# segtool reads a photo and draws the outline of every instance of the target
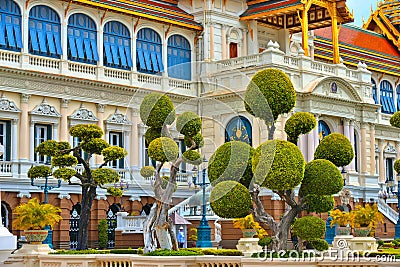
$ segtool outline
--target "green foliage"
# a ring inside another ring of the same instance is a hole
[[[122,197],[123,193],[123,190],[119,188],[113,187],[108,187],[107,189],[107,193],[115,197]]]
[[[35,152],[43,156],[45,155],[50,156],[54,156],[56,155],[58,150],[57,141],[52,140],[48,140],[41,143],[35,148]]]
[[[204,139],[201,133],[200,132],[195,135],[191,137],[189,136],[185,136],[184,139],[185,146],[190,147],[192,146],[192,144],[190,140],[192,140],[194,141],[196,145],[194,149],[198,149],[204,146]]]
[[[319,239],[313,239],[309,240],[309,241],[314,248],[318,251],[324,251],[329,249],[329,245],[327,241],[323,239],[317,238]]]
[[[172,124],[175,119],[175,111],[174,106],[172,102],[168,96],[164,94],[155,93],[151,93],[144,98],[140,106],[140,117],[144,124],[150,127],[158,128],[162,128],[164,125],[168,125]]]
[[[59,151],[59,152],[63,150],[69,150],[71,149],[71,146],[69,142],[63,141],[61,141],[57,143],[57,148]],[[60,153],[62,154],[69,153],[69,151],[68,152]]]
[[[162,181],[161,186],[162,189],[166,189],[168,184],[170,183],[169,179],[171,178],[168,176],[163,176],[161,177]],[[177,182],[175,182],[174,187],[174,193],[177,190],[178,186]]]
[[[50,204],[41,204],[37,198],[32,198],[26,203],[21,204],[16,207],[13,212],[16,217],[13,219],[12,225],[14,229],[23,230],[37,230],[44,229],[45,226],[53,227],[57,223],[63,219],[59,214],[61,213],[61,209]]]
[[[285,124],[285,133],[286,131],[288,137],[288,141],[289,141],[296,144],[299,136],[302,134],[306,134],[316,127],[317,123],[315,118],[311,113],[307,112],[297,112],[288,119]]]
[[[194,256],[203,255],[205,254],[200,251],[188,250],[184,249],[176,250],[171,250],[163,249],[165,250],[157,249],[157,250],[144,254],[144,256]]]
[[[281,140],[268,140],[259,146],[255,151],[252,161],[252,165],[254,176],[256,183],[273,190],[283,190],[292,189],[299,185],[303,179],[305,162],[302,154],[299,148],[295,145],[287,141]]]
[[[205,255],[224,256],[243,256],[242,252],[234,249],[203,249],[199,248],[204,254]],[[190,248],[186,250],[199,250],[196,248]]]
[[[400,159],[397,159],[394,163],[394,169],[398,175],[399,173],[400,175]]]
[[[108,147],[103,149],[101,153],[104,157],[104,161],[111,161],[119,159],[121,159],[127,156],[128,152],[123,148],[118,146],[110,146]]]
[[[104,139],[100,138],[94,138],[83,142],[81,142],[82,150],[90,154],[95,154],[100,155],[104,149],[110,146]]]
[[[320,218],[312,216],[305,216],[307,217],[303,217],[296,220],[293,226],[293,232],[299,237],[304,240],[309,240],[316,239],[320,238],[325,234],[326,228],[325,222]]]
[[[102,129],[98,126],[94,124],[79,124],[70,128],[69,132],[71,136],[77,137],[82,139],[84,141],[89,140],[95,138],[101,138],[103,134],[103,133]]]
[[[79,255],[96,254],[110,254],[110,250],[101,250],[89,249],[87,250],[59,250],[48,253],[51,254],[68,255]]]
[[[379,241],[378,239],[378,248],[382,247],[384,245],[384,241],[380,239]]]
[[[108,239],[108,235],[107,230],[108,232],[108,227],[107,220],[105,219],[100,219],[98,223],[98,235],[99,247],[101,248],[105,248],[107,247]]]
[[[71,178],[76,174],[76,171],[74,169],[66,168],[59,168],[53,172],[53,177],[58,178],[56,179],[61,179],[65,181],[67,181]]]
[[[214,186],[212,190],[210,195],[210,199],[211,207],[215,214],[223,218],[239,218],[244,217],[249,214],[250,209],[252,203],[250,194],[247,188],[241,184],[237,182],[233,181],[222,181]]]
[[[105,168],[102,168],[98,169],[92,170],[92,176],[95,182],[100,185],[104,185],[105,184],[118,182],[120,180],[120,176],[119,175],[115,170]]]
[[[150,158],[157,161],[162,162],[174,161],[178,156],[179,154],[179,150],[178,146],[175,141],[170,138],[166,137],[161,137],[156,139],[151,142],[148,148],[148,153]]]
[[[400,128],[400,111],[398,111],[396,112],[392,115],[390,119],[390,123],[393,127]]]
[[[62,167],[69,166],[73,166],[78,164],[78,162],[77,158],[69,154],[63,154],[65,155],[56,156],[52,157],[51,162],[52,166],[58,166]]]
[[[200,165],[202,162],[201,154],[196,151],[192,150],[187,150],[189,151],[186,151],[182,154],[183,158],[183,162],[188,163],[194,165]]]
[[[232,180],[237,181],[244,185],[244,186],[248,187],[251,181],[253,176],[252,171],[252,164],[251,160],[254,153],[254,148],[247,144],[243,142],[239,141],[232,141],[224,144],[217,149],[214,153],[210,159],[208,167],[208,175],[210,182],[214,185],[222,181]]]
[[[343,185],[343,178],[339,170],[333,163],[328,160],[324,159],[317,159],[310,162],[306,164],[303,181],[301,187],[300,192],[304,195],[312,194],[321,195],[330,195],[338,193],[342,189]]]
[[[45,177],[50,175],[51,173],[51,168],[48,166],[42,165],[38,165],[40,166],[33,166],[29,169],[27,174],[29,178],[45,178]]]
[[[245,105],[246,111],[253,115],[262,119],[267,122],[275,121],[280,114],[287,113],[291,111],[295,105],[296,101],[296,93],[292,83],[286,74],[281,70],[269,68],[258,72],[254,75],[250,83],[247,87],[245,94]]]
[[[258,246],[259,244],[262,248],[267,247],[272,243],[273,239],[272,237],[265,237],[261,238],[258,242]]]
[[[141,248],[135,249],[130,248],[126,249],[113,249],[109,252],[112,254],[143,254],[143,249]]]
[[[316,150],[314,155],[314,159],[326,159],[330,161],[338,167],[347,166],[351,162],[354,157],[354,153],[353,148],[348,138],[343,135],[339,133],[332,133],[322,139]]]
[[[178,131],[182,134],[186,136],[193,136],[200,132],[202,125],[201,119],[196,113],[189,111],[187,111],[178,116],[176,123],[176,127]]]
[[[306,196],[306,205],[307,203],[306,210],[309,212],[323,213],[332,210],[334,207],[334,200],[333,196],[329,195],[310,194]]]
[[[163,128],[155,128],[151,127],[146,130],[145,137],[146,144],[148,145],[154,140],[160,137],[165,137],[167,136],[162,129]]]
[[[148,178],[154,176],[155,172],[155,168],[152,166],[146,166],[142,167],[140,171],[140,175],[145,178]]]

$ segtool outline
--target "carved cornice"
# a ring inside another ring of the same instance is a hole
[[[0,111],[13,112],[20,113],[21,111],[16,105],[13,101],[9,100],[6,97],[5,99],[4,93],[3,93],[0,99]]]
[[[75,111],[72,115],[68,116],[69,119],[74,120],[83,120],[87,121],[96,122],[98,121],[98,119],[94,114],[93,112],[89,110],[82,104],[80,108]]]
[[[131,123],[126,115],[119,112],[117,108],[114,113],[115,114],[110,115],[108,119],[106,121],[107,124],[115,124],[125,125],[129,125],[133,124]]]
[[[46,98],[44,98],[42,103],[36,106],[29,114],[42,116],[55,117],[61,117],[61,114],[57,111],[55,107],[48,104],[46,100]]]

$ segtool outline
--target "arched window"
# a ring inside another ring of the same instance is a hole
[[[59,58],[62,54],[61,41],[61,33],[60,35],[61,28],[60,19],[58,15],[54,10],[49,7],[43,5],[39,5],[32,8],[29,13],[29,53],[36,54],[46,56],[55,57]]]
[[[105,24],[104,29],[104,52],[103,56],[104,60],[104,65],[111,67],[124,69],[128,69],[132,67],[131,46],[131,39],[129,31],[127,27],[121,23],[116,21],[112,21]]]
[[[167,59],[168,63],[168,76],[174,78],[189,80],[191,79],[191,50],[189,41],[181,35],[172,35],[168,40],[168,55]]]
[[[400,84],[399,85],[398,84],[396,88],[397,98],[397,109],[399,112],[400,108]]]
[[[150,73],[156,73],[163,72],[164,69],[162,61],[162,46],[161,37],[153,30],[149,28],[145,28],[140,30],[137,34],[137,70],[141,72]]]
[[[252,128],[250,123],[245,117],[241,116],[238,116],[230,120],[226,127],[225,134],[225,140],[226,142],[233,141],[241,141],[246,143],[250,145],[252,145]]]
[[[10,0],[0,0],[0,48],[9,50],[20,51],[22,47],[21,20],[21,12],[19,7],[14,1]]]
[[[391,114],[392,114],[397,111],[396,110],[393,97],[393,89],[392,85],[387,81],[385,80],[381,82],[380,89],[380,100],[382,107],[382,112],[384,113]]]
[[[375,80],[371,79],[372,86],[372,90],[373,98],[375,102],[375,104],[376,104],[380,103],[378,102],[377,87]]]
[[[318,125],[319,139],[322,140],[323,138],[331,133],[331,131],[329,127],[326,123],[327,122],[325,122],[321,120],[319,120]]]
[[[86,15],[82,14],[74,14],[69,17],[68,23],[68,59],[87,63],[94,64],[99,60],[97,46],[97,35],[96,26],[93,20]]]

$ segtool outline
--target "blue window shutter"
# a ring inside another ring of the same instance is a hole
[[[5,26],[4,24],[0,22],[0,45],[6,46],[5,33]]]
[[[113,62],[110,48],[110,44],[108,43],[104,43],[104,52],[106,56],[106,60],[108,64],[112,64]]]
[[[49,32],[46,33],[47,38],[47,42],[50,53],[55,54],[56,54],[56,49],[53,36],[53,33]]]
[[[61,37],[59,33],[60,32],[53,32],[54,39],[57,53],[57,55],[62,55],[62,54]]]
[[[150,51],[143,51],[145,61],[146,65],[146,69],[147,71],[151,71],[153,70],[151,64],[151,60]]]
[[[118,49],[119,51],[119,56],[121,61],[121,65],[125,67],[127,67],[127,62],[125,53],[124,48],[121,44],[118,48],[120,49]]]
[[[162,72],[164,71],[163,63],[162,61],[162,57],[161,53],[156,53],[158,63],[159,71]]]
[[[160,71],[159,68],[157,58],[156,52],[152,52],[150,53],[151,57],[152,65],[153,65],[153,69],[155,72],[159,72]]]
[[[20,25],[13,24],[15,25],[13,25],[15,37],[17,46],[17,48],[22,48],[23,44],[22,43],[22,35],[20,27]]]
[[[29,32],[30,41],[33,51],[39,52],[39,47],[37,38],[37,34],[36,29],[31,28]]]
[[[82,37],[76,37],[75,35],[75,42],[77,50],[78,56],[78,58],[83,60],[84,58],[85,60],[84,54],[83,41]]]
[[[142,50],[137,50],[137,58],[139,61],[139,68],[137,69],[143,70],[147,70],[144,57],[144,54]]]
[[[71,55],[72,57],[77,58],[77,50],[75,45],[75,41],[74,37],[70,35],[69,37],[68,35],[68,44],[70,49]]]
[[[125,46],[124,49],[125,47],[125,52],[128,66],[131,67],[133,66],[131,52],[131,47]]]
[[[119,65],[119,61],[118,52],[117,46],[115,44],[111,44],[111,50],[113,58],[113,62],[115,65]]]
[[[84,49],[86,54],[86,58],[89,60],[93,60],[92,53],[91,45],[90,44],[90,40],[85,38],[84,41],[84,45],[85,49]]]
[[[7,34],[8,44],[10,47],[14,47],[15,49],[16,45],[15,43],[14,34],[13,25],[11,24],[6,24],[6,30]]]
[[[95,39],[91,39],[90,41],[93,55],[93,59],[96,61],[100,60],[99,59],[97,45],[97,43]]]
[[[38,36],[40,52],[47,53],[46,39],[45,32],[41,30],[37,30],[37,36]]]
[[[393,97],[389,97],[390,107],[390,112],[392,113],[396,112],[396,107],[395,109],[394,101]]]
[[[400,96],[398,93],[397,98],[397,109],[399,112],[400,108]]]
[[[382,108],[384,113],[388,113],[389,111],[388,102],[386,96],[381,96]]]

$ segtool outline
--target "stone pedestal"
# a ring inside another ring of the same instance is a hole
[[[345,249],[349,248],[350,239],[351,241],[354,238],[353,235],[336,235],[334,238],[333,244],[332,244],[334,249]]]
[[[8,229],[2,226],[1,228],[0,226],[0,263],[6,260],[17,247],[17,237],[12,235],[8,230]]]
[[[48,244],[23,244],[22,248],[18,249],[14,254],[21,255],[30,255],[47,254],[55,251],[50,248]]]
[[[349,240],[349,248],[354,251],[354,250],[361,251],[366,251],[373,252],[377,251],[378,246],[377,245],[376,239],[373,237],[354,237],[353,239]]]
[[[252,257],[250,256],[254,253],[258,253],[263,251],[261,246],[258,245],[259,238],[241,238],[238,242],[237,246],[236,246],[238,250],[242,252],[245,257]]]

